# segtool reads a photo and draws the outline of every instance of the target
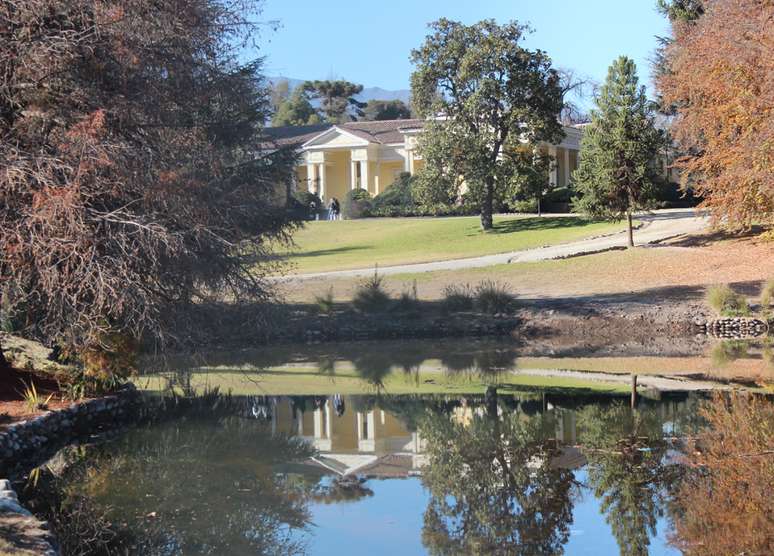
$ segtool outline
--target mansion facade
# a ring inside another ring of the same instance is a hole
[[[309,126],[294,126],[267,128],[266,133],[280,146],[294,145],[300,153],[300,161],[295,174],[293,188],[318,194],[325,204],[333,197],[342,200],[349,190],[359,188],[366,189],[373,197],[384,191],[404,172],[414,174],[424,163],[417,150],[417,137],[423,130],[425,120],[417,119],[348,122],[341,124],[324,124]],[[561,187],[569,185],[571,173],[578,167],[582,126],[564,126],[565,137],[560,144],[543,144],[538,147],[556,160],[549,177],[549,182],[554,186]]]

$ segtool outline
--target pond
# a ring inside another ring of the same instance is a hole
[[[714,398],[706,392],[644,389],[632,408],[628,373],[624,385],[593,380],[546,385],[510,381],[513,368],[551,368],[557,354],[544,358],[495,343],[455,344],[408,344],[402,351],[365,349],[365,344],[346,346],[332,356],[331,347],[296,347],[211,356],[207,360],[167,359],[163,374],[154,360],[147,364],[151,380],[190,393],[194,400],[159,418],[110,437],[66,448],[28,477],[22,496],[32,509],[52,522],[68,554],[404,554],[678,554],[715,532],[727,541],[753,535],[747,544],[763,554],[774,539],[774,517],[760,518],[774,483],[771,458],[756,457],[774,429],[774,402],[764,395]],[[722,433],[739,440],[738,452],[753,456],[724,469],[722,457],[697,463],[697,454],[708,454]],[[598,369],[607,372],[628,362],[655,371],[648,353],[592,354]],[[319,393],[270,392],[288,386],[266,380],[272,369],[296,368],[299,390],[319,388]],[[587,366],[581,353],[563,353],[553,368]],[[726,519],[719,528],[711,516],[719,506],[738,520],[736,532]],[[705,356],[692,354],[664,366],[689,369]],[[758,501],[757,510],[732,507],[737,499]],[[304,383],[302,376],[322,373],[323,381]],[[745,468],[744,485],[735,484],[736,471]],[[158,403],[158,393],[147,393],[148,405]],[[723,493],[723,501],[712,501],[711,492]],[[356,384],[363,393],[349,394]],[[523,360],[538,357],[534,365]]]

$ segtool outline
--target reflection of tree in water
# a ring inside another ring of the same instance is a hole
[[[510,413],[498,414],[497,395],[490,389],[485,410],[481,415],[475,413],[468,424],[457,422],[444,413],[429,413],[419,424],[420,433],[426,440],[428,463],[423,469],[423,483],[430,492],[430,500],[424,516],[423,542],[432,554],[559,554],[569,535],[569,527],[572,521],[572,497],[574,482],[572,471],[551,466],[551,459],[558,451],[542,438],[542,418]]]
[[[119,439],[95,450],[81,468],[74,467],[63,480],[62,497],[84,494],[98,506],[109,507],[108,516],[125,523],[136,535],[129,552],[140,554],[176,554],[183,553],[214,554],[237,553],[292,554],[302,553],[304,548],[298,534],[306,530],[310,517],[307,506],[316,482],[299,474],[276,472],[282,465],[306,459],[312,452],[308,445],[297,439],[271,434],[265,424],[239,418],[203,419],[188,417],[172,422],[132,431]]]
[[[657,519],[663,515],[665,487],[671,480],[669,470],[663,464],[666,446],[662,438],[662,422],[653,407],[639,411],[619,402],[608,406],[593,405],[587,406],[578,412],[578,425],[582,430],[584,452],[588,460],[588,482],[596,497],[600,499],[602,509],[617,541],[622,556],[647,555],[651,537],[656,533]]]
[[[366,486],[366,479],[360,477],[348,476],[346,477],[336,477],[329,481],[326,481],[317,486],[312,495],[312,500],[328,504],[333,504],[343,502],[354,502],[374,495],[373,491]]]
[[[462,351],[450,350],[441,355],[441,362],[448,371],[458,374],[470,374],[489,379],[492,383],[496,382],[500,374],[512,370],[517,358],[517,352],[514,346],[500,347],[489,346],[482,349]]]
[[[766,398],[734,396],[728,400],[719,396],[701,410],[709,425],[699,433],[695,445],[688,448],[689,471],[676,496],[673,511],[675,530],[673,541],[685,554],[692,556],[707,556],[721,554],[774,555],[774,401]]]

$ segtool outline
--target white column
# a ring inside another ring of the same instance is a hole
[[[315,439],[323,438],[324,431],[323,414],[324,409],[320,408],[314,410],[313,419],[313,434]]]
[[[353,160],[351,162],[351,177],[350,188],[353,190],[357,188],[357,166],[358,162]]]
[[[550,184],[554,186],[558,186],[558,169],[557,150],[557,146],[549,146],[548,150],[549,154],[553,159],[551,162],[551,166],[549,180]]]
[[[571,169],[570,168],[570,153],[569,149],[565,148],[564,151],[564,170],[565,168],[564,177],[564,186],[569,186]]]
[[[374,180],[374,191],[375,195],[380,195],[380,185],[381,167],[381,163],[377,160],[376,164]]]
[[[303,421],[303,413],[300,409],[296,409],[297,428],[297,432],[298,436],[303,436],[304,432]]]
[[[325,163],[319,164],[320,182],[320,188],[319,195],[324,202],[326,193],[326,168]]]
[[[324,408],[326,420],[326,424],[325,428],[326,438],[331,439],[332,437],[332,431],[331,426],[332,428],[331,420],[332,416],[331,407],[332,404],[326,401]]]
[[[367,191],[369,190],[369,164],[368,160],[360,161],[361,171],[361,187]]]
[[[313,193],[315,192],[316,180],[316,164],[307,163],[307,188],[308,192]]]
[[[375,426],[374,411],[369,411],[366,418],[367,422],[368,431],[369,439],[375,440]]]
[[[412,151],[407,149],[406,151],[405,149],[404,170],[406,172],[411,172],[411,159],[413,155]]]

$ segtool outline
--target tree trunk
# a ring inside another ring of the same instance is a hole
[[[481,208],[481,224],[482,230],[491,230],[493,226],[493,188],[494,190],[493,178],[488,178],[485,188],[485,193]]]
[[[638,398],[637,395],[637,374],[633,374],[631,377],[631,393],[630,406],[632,409],[636,407]]]
[[[628,244],[629,248],[634,247],[633,232],[632,216],[631,212],[627,212],[628,234]]]
[[[539,193],[537,196],[537,213],[538,217],[542,216],[542,206],[541,208],[542,200],[542,195]]]
[[[2,346],[1,342],[0,344],[0,372],[7,371],[9,371],[11,368],[10,364],[5,357],[3,353]]]

